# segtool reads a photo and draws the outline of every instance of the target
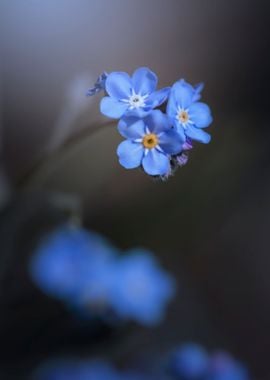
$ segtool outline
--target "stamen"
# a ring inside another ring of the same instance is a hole
[[[145,106],[145,100],[147,96],[147,95],[142,96],[133,92],[129,99],[128,98],[128,102],[129,104],[131,109],[143,107]]]
[[[180,110],[177,115],[177,119],[183,124],[184,124],[188,123],[189,119],[189,115],[187,111],[185,110]]]
[[[158,145],[159,141],[157,136],[158,135],[150,133],[152,134],[146,134],[143,138],[142,143],[146,149],[152,149],[156,147]]]

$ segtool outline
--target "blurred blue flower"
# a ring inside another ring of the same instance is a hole
[[[210,126],[212,119],[210,108],[204,103],[198,102],[203,85],[201,84],[194,87],[182,79],[183,80],[178,81],[172,86],[167,106],[167,113],[174,126],[183,139],[186,136],[191,139],[204,143],[208,143],[212,137],[202,129]]]
[[[136,251],[126,257],[119,258],[118,253],[105,239],[94,233],[68,226],[64,226],[57,229],[41,242],[34,253],[29,266],[31,278],[38,287],[47,294],[60,299],[66,303],[70,310],[87,319],[97,316],[103,317],[109,323],[130,318],[145,324],[153,324],[162,319],[167,304],[174,292],[174,283],[170,276],[159,268],[153,257],[146,251]]]
[[[103,276],[104,269],[113,258],[116,250],[103,238],[96,234],[82,229],[76,229],[68,226],[64,226],[59,228],[49,235],[37,248],[30,262],[30,274],[33,280],[45,293],[65,300],[71,302],[78,302],[84,294],[87,281],[87,286],[89,289],[89,283],[103,283],[97,277]],[[93,287],[92,292],[94,298],[100,290]]]
[[[50,363],[39,368],[34,375],[34,380],[124,380],[110,365],[105,362],[100,360],[85,361],[81,360],[79,361],[73,360],[59,360],[54,362]]]
[[[138,373],[134,371],[126,371],[121,373],[121,379],[119,377],[119,380],[166,380],[162,377],[162,379],[160,378],[157,379],[156,377],[154,378],[144,374],[138,372]]]
[[[127,370],[129,371],[118,371],[108,363],[102,360],[73,360],[61,359],[59,360],[55,360],[42,365],[36,370],[32,376],[33,380],[154,380],[153,378],[138,372]]]
[[[87,90],[86,96],[91,96],[95,95],[100,92],[100,91],[105,90],[105,83],[108,76],[109,75],[105,72],[103,72],[98,78],[95,83],[94,86]]]
[[[117,314],[123,318],[132,319],[144,325],[154,325],[162,321],[168,303],[175,293],[175,284],[173,279],[160,267],[151,253],[141,249],[135,249],[128,252],[127,255],[123,256],[115,266],[114,273],[114,284],[111,289],[110,298],[111,305]]]
[[[206,380],[248,380],[249,378],[248,370],[240,363],[233,359],[229,354],[222,352],[213,355],[210,360],[209,365],[208,372]]]
[[[131,78],[126,72],[113,72],[108,75],[105,85],[106,91],[109,96],[103,98],[100,105],[101,113],[112,118],[120,118],[125,114],[140,116],[140,117],[144,116],[154,108],[158,107],[167,99],[170,88],[166,88],[156,91],[158,79],[155,73],[145,67],[136,69]]]
[[[120,134],[127,139],[118,146],[117,152],[120,164],[127,169],[137,168],[141,165],[146,173],[150,175],[167,175],[170,171],[170,157],[181,152],[185,137],[181,138],[179,134],[171,128],[170,124],[166,115],[159,110],[154,110],[149,115],[142,119],[134,117],[125,117],[120,120],[118,127]]]
[[[190,343],[183,345],[174,351],[169,359],[169,369],[174,376],[178,379],[185,380],[199,380],[203,379],[208,367],[209,359],[208,355],[205,349],[199,345]]]

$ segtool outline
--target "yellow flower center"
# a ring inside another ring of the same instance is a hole
[[[145,135],[142,142],[145,148],[150,149],[151,149],[157,146],[159,142],[156,134],[148,134],[146,135]]]
[[[178,118],[180,122],[184,124],[188,122],[189,118],[189,116],[187,112],[183,110],[178,113]]]

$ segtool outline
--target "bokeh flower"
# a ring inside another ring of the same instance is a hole
[[[147,251],[139,250],[128,254],[122,257],[116,249],[104,238],[92,232],[79,228],[73,228],[69,226],[62,226],[49,235],[39,245],[32,256],[29,267],[32,280],[46,294],[62,300],[69,309],[85,319],[99,316],[110,324],[122,320],[132,319],[145,324],[154,324],[161,320],[165,312],[166,305],[174,294],[174,283],[171,277],[159,267],[153,256]]]
[[[158,380],[157,378],[153,378],[140,372],[133,370],[129,370],[121,371],[116,369],[108,362],[100,359],[84,360],[80,360],[72,358],[58,359],[48,361],[40,365],[34,372],[31,379],[36,380]]]
[[[111,306],[120,317],[134,320],[144,325],[154,325],[162,321],[168,303],[172,298],[175,293],[175,283],[171,276],[164,271],[158,264],[153,255],[148,251],[141,249],[135,249],[130,251],[119,260],[114,270],[114,283],[111,289],[110,298]]]
[[[197,344],[192,343],[184,344],[175,350],[171,355],[169,362],[169,368],[170,372],[174,375],[176,379],[187,380],[203,380],[207,370],[208,369],[209,357],[205,349]]]
[[[114,368],[106,362],[99,360],[66,360],[55,360],[54,362],[48,363],[40,367],[35,373],[32,380],[123,380]]]
[[[70,302],[78,302],[84,294],[84,290],[86,286],[86,278],[88,289],[91,281],[101,286],[102,282],[96,277],[101,275],[115,255],[116,251],[106,239],[92,232],[68,226],[62,226],[46,237],[40,244],[35,251],[30,263],[30,274],[33,280],[45,293]],[[97,296],[98,290],[93,287],[92,291],[93,297]]]
[[[249,380],[250,378],[247,369],[240,363],[234,359],[226,352],[215,352],[214,354],[210,354],[200,345],[192,343],[186,343],[176,349],[170,354],[168,362],[168,369],[173,378],[181,380]]]
[[[156,74],[146,67],[141,67],[136,70],[131,77],[126,72],[113,72],[108,75],[105,84],[106,92],[110,95],[105,97],[101,100],[100,109],[102,114],[109,117],[118,119],[125,115],[130,114],[128,115],[144,116],[154,108],[158,107],[167,99],[170,88],[168,87],[160,90],[156,90],[158,81]]]
[[[240,363],[233,358],[227,353],[223,352],[218,352],[213,355],[210,360],[207,376],[206,380],[248,380],[249,378],[248,370]]]
[[[208,143],[211,139],[210,135],[202,130],[211,124],[212,120],[211,111],[207,104],[198,101],[200,98],[200,93],[202,89],[202,85],[201,84],[195,87],[183,80],[178,81],[172,86],[167,105],[167,113],[171,121],[178,132],[182,137],[186,136],[191,139],[204,143]]]
[[[181,152],[183,145],[185,141],[185,137],[180,136],[176,131],[172,129],[167,116],[159,110],[154,110],[149,115],[142,119],[135,117],[125,117],[120,120],[118,127],[120,134],[127,139],[118,146],[117,152],[120,164],[127,169],[130,169],[142,166],[145,172],[150,175],[167,175],[170,171],[170,161],[171,155],[175,155]]]

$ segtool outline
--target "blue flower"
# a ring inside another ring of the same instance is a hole
[[[105,85],[106,91],[109,96],[103,98],[100,105],[101,113],[109,117],[118,119],[125,115],[130,114],[128,115],[144,116],[154,108],[158,107],[167,99],[170,88],[166,88],[156,91],[157,84],[158,80],[156,74],[147,68],[143,67],[136,70],[131,77],[126,72],[113,72],[108,75]]]
[[[141,372],[130,371],[126,371],[121,373],[121,380],[160,380],[155,377],[154,379],[152,376],[150,377],[147,375],[141,373]],[[120,380],[120,378],[118,379]],[[164,378],[163,380],[165,380]]]
[[[180,136],[176,131],[171,128],[169,121],[166,115],[159,110],[154,110],[149,115],[142,119],[133,116],[125,117],[120,120],[118,127],[120,134],[127,139],[118,146],[117,152],[120,164],[127,169],[137,168],[141,165],[146,173],[150,175],[165,175],[170,173],[170,157],[181,152],[185,137]]]
[[[204,143],[208,143],[212,137],[202,129],[207,127],[211,124],[212,120],[210,109],[207,104],[198,101],[200,98],[200,93],[202,89],[202,84],[198,85],[194,87],[183,80],[180,80],[172,86],[167,106],[167,113],[176,129],[182,137],[186,136],[191,139]]]
[[[34,379],[39,380],[118,380],[122,379],[118,373],[108,364],[100,360],[85,361],[73,360],[57,360],[55,361],[44,365],[37,370],[35,374]]]
[[[105,90],[105,83],[108,76],[109,75],[105,72],[103,72],[98,78],[93,87],[92,87],[87,91],[86,96],[91,96],[95,95],[100,92],[100,91]]]
[[[209,366],[208,372],[206,380],[248,380],[249,378],[248,372],[246,368],[240,363],[235,360],[229,355],[225,353],[220,352],[213,355],[210,361]]]
[[[189,343],[183,345],[179,348],[174,351],[171,356],[169,362],[169,368],[171,372],[175,375],[175,378],[183,380],[201,380],[206,373],[208,367],[209,359],[207,352],[201,346],[196,344]]]
[[[46,363],[40,366],[34,373],[33,379],[38,380],[151,380],[148,376],[132,371],[119,372],[108,363],[102,360],[95,359],[91,360],[62,359],[58,359]]]
[[[128,255],[122,257],[118,263],[116,263],[114,271],[114,284],[111,288],[110,297],[111,306],[120,317],[127,319],[132,319],[144,325],[154,325],[158,323],[163,319],[166,306],[173,296],[175,292],[175,284],[172,278],[166,272],[161,269],[152,254],[144,250],[137,249],[129,252]]]
[[[64,226],[57,229],[41,242],[35,251],[29,266],[31,278],[38,287],[47,294],[58,298],[66,303],[70,310],[87,319],[98,315],[109,323],[114,323],[115,318],[132,318],[144,324],[157,322],[162,316],[166,305],[173,293],[173,280],[157,266],[154,259],[148,252],[140,251],[121,259],[117,256],[118,252],[104,239],[98,235],[81,229],[76,229],[69,226]],[[140,294],[141,288],[137,286],[136,280],[144,280],[141,284],[145,290],[145,294]]]
[[[109,243],[105,239],[94,233],[81,229],[76,229],[68,226],[64,226],[57,229],[41,242],[34,253],[30,263],[30,274],[33,280],[46,294],[54,296],[67,301],[76,303],[80,301],[86,291],[86,280],[88,288],[90,282],[98,283],[102,284],[97,277],[102,277],[105,268],[114,257],[115,251]],[[93,286],[92,297],[97,297],[98,289]]]
[[[110,307],[110,290],[113,285],[114,278],[113,274],[114,266],[114,260],[109,260],[102,265],[94,265],[90,263],[86,269],[84,275],[81,279],[80,286],[80,291],[76,298],[73,300],[73,305],[84,315],[88,317],[98,314],[104,317],[109,321],[107,313]],[[113,318],[110,320],[113,321]]]

